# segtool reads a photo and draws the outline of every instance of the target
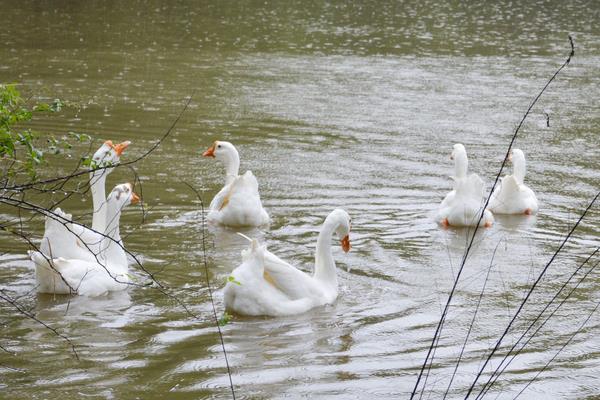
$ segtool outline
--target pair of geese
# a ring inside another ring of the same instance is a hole
[[[59,208],[46,216],[44,235],[38,251],[29,251],[30,258],[34,261],[37,285],[37,291],[43,293],[70,294],[75,293],[90,296],[97,296],[112,291],[125,289],[130,282],[127,257],[121,240],[119,226],[122,209],[128,205],[137,203],[140,199],[134,192],[131,183],[119,184],[105,197],[105,182],[107,177],[113,170],[112,166],[118,164],[121,155],[131,142],[125,142],[115,145],[111,141],[107,141],[94,153],[92,165],[100,168],[90,171],[90,188],[93,200],[93,216],[91,228],[72,222],[72,216]]]
[[[513,174],[503,177],[499,184],[494,190],[486,209],[483,208],[486,200],[484,182],[477,174],[468,174],[468,159],[464,145],[458,143],[453,146],[451,157],[454,161],[454,189],[443,200],[438,211],[436,220],[443,226],[469,227],[479,225],[485,227],[491,227],[494,221],[494,214],[519,214],[532,215],[538,212],[538,203],[534,192],[523,183],[526,172],[526,164],[524,152],[519,149],[513,149],[509,155],[509,160],[513,165]]]
[[[90,171],[90,183],[94,206],[92,229],[71,222],[71,216],[58,209],[46,218],[45,232],[39,252],[29,252],[36,267],[36,278],[39,292],[97,296],[112,291],[125,289],[130,282],[127,257],[119,234],[119,221],[122,208],[139,201],[130,184],[118,184],[104,201],[104,187],[106,178],[130,142],[113,145],[109,140],[93,155],[94,164],[103,168]],[[251,245],[242,252],[242,264],[233,271],[225,287],[224,296],[226,308],[240,314],[278,316],[299,314],[318,306],[332,303],[337,298],[338,290],[336,268],[332,253],[332,237],[337,235],[345,252],[350,250],[351,218],[345,210],[337,209],[328,215],[323,224],[317,240],[314,273],[309,275],[277,257],[254,239],[250,239]],[[239,176],[240,155],[231,143],[217,140],[202,156],[215,158],[224,164],[226,171],[226,184],[212,200],[209,209],[208,220],[213,223],[234,227],[267,225],[270,219],[261,202],[257,181],[251,171]],[[455,187],[443,201],[438,214],[439,223],[446,226],[469,226],[477,221],[481,212],[481,200],[484,194],[483,181],[475,174],[467,175],[468,159],[463,145],[455,144],[452,157],[455,161]],[[525,161],[523,153],[515,149],[512,154],[515,173],[504,178],[493,195],[495,212],[532,214],[538,210],[533,192],[523,184]],[[494,216],[485,209],[482,225],[490,226]]]

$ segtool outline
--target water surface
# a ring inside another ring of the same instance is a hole
[[[598,7],[586,2],[477,5],[439,5],[434,2],[341,4],[337,2],[291,3],[246,2],[152,3],[55,2],[51,4],[6,1],[0,4],[10,25],[0,33],[0,82],[19,82],[22,92],[44,99],[62,98],[73,105],[58,116],[36,120],[34,128],[57,135],[70,131],[90,133],[96,146],[106,139],[133,141],[123,161],[142,155],[165,133],[191,94],[194,99],[174,130],[158,149],[133,167],[141,182],[147,215],[131,206],[121,220],[126,245],[189,310],[157,290],[137,288],[95,299],[35,294],[34,268],[26,256],[27,245],[4,233],[0,237],[0,286],[30,306],[37,316],[69,337],[77,345],[78,362],[63,341],[2,303],[2,345],[17,355],[0,352],[0,389],[9,398],[230,398],[229,383],[203,270],[201,211],[187,183],[199,190],[207,204],[222,185],[225,171],[218,163],[200,155],[216,139],[233,141],[240,152],[242,170],[250,169],[258,178],[264,205],[274,220],[269,228],[244,232],[267,242],[270,251],[309,272],[319,226],[333,208],[344,207],[353,218],[352,252],[334,249],[341,291],[337,303],[289,318],[235,318],[222,329],[237,395],[241,398],[405,398],[410,394],[461,260],[468,230],[441,230],[430,218],[451,185],[451,148],[456,141],[466,144],[471,168],[492,185],[514,128],[532,99],[569,53],[567,34],[574,35],[576,56],[533,110],[514,145],[524,150],[528,161],[527,183],[536,191],[541,207],[537,217],[498,217],[495,225],[478,236],[462,275],[427,384],[426,397],[438,398],[445,392],[485,280],[487,286],[450,396],[463,398],[486,352],[492,347],[535,278],[598,189],[600,99]],[[555,355],[597,304],[600,279],[593,272],[501,377],[489,395],[511,399]],[[522,398],[583,398],[597,395],[600,364],[599,320],[596,314],[527,390]],[[519,327],[547,302],[578,264],[599,244],[598,210],[596,206],[540,284]],[[222,288],[247,243],[232,230],[210,226],[207,233],[210,278],[219,315],[223,313]],[[68,199],[63,207],[89,223],[90,197]],[[109,176],[107,186],[136,179],[133,171],[122,167]],[[26,221],[24,229],[41,239],[44,222],[38,218]],[[49,176],[69,169],[75,161],[54,158]],[[133,271],[140,283],[147,279],[140,270]]]

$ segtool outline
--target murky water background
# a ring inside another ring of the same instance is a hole
[[[207,203],[223,184],[224,172],[220,165],[199,155],[216,139],[234,141],[241,155],[241,170],[251,169],[259,180],[263,203],[274,219],[270,229],[244,232],[267,241],[270,250],[308,271],[311,267],[318,228],[329,211],[343,206],[353,216],[352,252],[333,251],[339,270],[340,294],[337,303],[291,318],[234,318],[223,330],[237,396],[241,398],[406,398],[413,386],[464,251],[466,230],[441,230],[430,217],[451,185],[451,147],[456,141],[466,144],[472,169],[490,184],[498,169],[512,131],[535,94],[569,54],[567,34],[574,35],[577,56],[535,107],[515,145],[525,151],[528,162],[527,182],[536,192],[541,206],[537,218],[502,217],[478,239],[461,279],[427,384],[433,398],[439,398],[446,389],[490,265],[485,293],[450,396],[463,397],[486,353],[510,319],[529,286],[598,189],[599,167],[600,30],[597,23],[600,8],[594,2],[466,5],[409,4],[369,2],[351,5],[331,2],[273,4],[268,2],[118,3],[60,1],[51,3],[0,1],[5,27],[0,33],[0,82],[19,82],[24,93],[48,99],[58,97],[76,105],[56,117],[36,120],[35,129],[57,134],[73,131],[92,134],[95,147],[105,139],[133,141],[123,160],[141,155],[166,131],[190,95],[195,95],[188,110],[161,147],[134,167],[143,184],[143,198],[149,208],[143,224],[140,208],[129,207],[121,222],[126,246],[199,317],[195,318],[157,290],[139,288],[95,299],[31,294],[35,287],[34,268],[25,255],[28,246],[5,234],[0,235],[0,287],[19,297],[43,320],[74,340],[81,360],[77,362],[65,343],[2,303],[0,344],[17,355],[0,352],[0,398],[229,398],[228,379],[206,287],[202,259],[200,212],[187,182],[202,192]],[[594,271],[502,376],[489,395],[511,399],[554,355],[598,304],[600,280]],[[600,318],[596,315],[524,393],[523,398],[586,398],[600,393]],[[524,326],[599,242],[597,206],[549,271],[517,326]],[[223,311],[221,288],[230,271],[238,265],[245,241],[229,229],[208,229],[210,277],[219,313]],[[89,222],[90,198],[67,201],[65,208]],[[123,168],[109,176],[107,188],[134,179],[133,171]],[[41,239],[44,223],[36,218],[24,227]],[[76,161],[55,160],[65,172]]]

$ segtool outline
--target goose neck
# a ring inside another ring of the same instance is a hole
[[[315,265],[314,278],[333,287],[337,287],[337,279],[336,268],[332,253],[332,237],[335,231],[335,226],[330,220],[326,220],[322,227],[318,237],[315,259]]]
[[[457,179],[465,178],[467,176],[468,166],[468,159],[466,154],[461,152],[455,156],[455,170],[454,174]]]
[[[239,155],[236,150],[226,153],[223,159],[223,162],[225,166],[226,174],[226,184],[230,183],[238,176],[240,163]]]
[[[513,157],[513,174],[516,180],[519,184],[523,184],[524,182],[524,178],[526,174],[526,163],[524,158],[518,157]]]
[[[101,253],[103,256],[104,260],[112,266],[127,266],[126,259],[122,260],[123,253],[121,245],[120,228],[121,209],[118,205],[110,204],[107,211],[107,221],[105,235],[107,236],[102,239]]]
[[[92,193],[93,209],[92,229],[103,234],[106,228],[107,212],[105,186],[106,176],[108,175],[106,170],[99,170],[90,173],[90,188]]]

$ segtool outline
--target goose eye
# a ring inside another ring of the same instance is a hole
[[[221,145],[216,146],[219,148],[221,148]]]

